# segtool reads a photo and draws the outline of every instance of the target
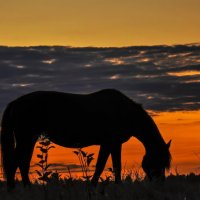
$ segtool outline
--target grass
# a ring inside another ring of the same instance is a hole
[[[107,174],[103,179],[102,177],[96,189],[90,183],[91,176],[88,175],[90,165],[93,159],[94,154],[88,153],[78,148],[74,153],[77,157],[81,166],[82,174],[79,178],[74,178],[69,169],[69,177],[61,178],[60,174],[49,169],[51,165],[48,162],[48,153],[50,149],[55,148],[47,138],[42,136],[40,139],[38,149],[39,147],[41,153],[37,154],[38,159],[38,170],[36,170],[37,178],[33,183],[31,187],[24,188],[22,183],[18,180],[17,182],[15,191],[8,194],[5,181],[0,181],[0,199],[9,200],[28,200],[26,199],[35,200],[65,200],[63,199],[72,200],[138,200],[199,200],[200,194],[200,175],[196,175],[192,173],[188,175],[180,175],[178,172],[174,175],[172,174],[167,177],[165,182],[161,184],[154,182],[150,182],[144,178],[144,174],[137,170],[122,170],[122,184],[114,184],[114,174],[112,168],[110,168]]]
[[[34,182],[31,188],[24,188],[21,182],[17,182],[16,190],[12,193],[7,193],[6,188],[5,182],[0,182],[0,195],[1,199],[7,200],[15,199],[26,200],[24,199],[38,200],[46,198],[50,200],[60,200],[64,199],[73,200],[77,199],[84,200],[92,199],[107,200],[134,200],[140,199],[145,200],[163,200],[199,200],[200,194],[200,176],[198,175],[191,174],[186,176],[184,175],[171,175],[167,177],[166,182],[161,185],[156,183],[149,182],[145,180],[137,180],[127,179],[123,180],[122,184],[118,185],[112,181],[108,181],[105,185],[103,181],[99,183],[97,188],[95,189],[90,186],[87,181],[84,181],[80,179],[70,179],[68,178],[56,180],[50,178],[45,187],[46,187],[48,193],[48,197],[44,197],[43,185]],[[88,196],[88,185],[90,188],[90,196]]]

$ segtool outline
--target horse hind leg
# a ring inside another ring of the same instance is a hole
[[[30,185],[31,183],[29,177],[29,173],[30,163],[32,156],[34,148],[34,146],[36,142],[37,138],[29,137],[31,138],[24,139],[16,142],[16,154],[18,166],[20,170],[21,175],[24,186]]]
[[[12,191],[15,187],[15,176],[17,168],[16,152],[14,149],[13,156],[12,154],[13,158],[12,161],[11,161],[9,166],[7,167],[6,172],[6,177],[7,181],[8,191]]]
[[[8,191],[12,191],[15,187],[15,175],[17,168],[17,163],[15,146],[14,137],[13,137],[6,132],[2,132],[1,135],[1,151],[3,170],[3,174],[4,178],[6,178],[7,183],[7,187]],[[10,131],[12,131],[11,129]]]

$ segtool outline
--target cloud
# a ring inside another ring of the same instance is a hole
[[[82,169],[81,165],[76,164],[72,163],[71,164],[57,163],[51,163],[49,170],[50,169],[54,171],[57,171],[67,173],[68,173],[70,169],[71,172],[78,172],[82,171]],[[38,164],[34,164],[30,166],[31,168],[31,170],[35,170],[35,168],[39,167],[36,165]],[[90,170],[94,170],[94,167],[96,166],[90,166]]]
[[[200,45],[193,45],[159,46],[144,46],[117,48],[95,48],[91,47],[83,48],[78,48],[55,46],[21,47],[10,47],[0,46],[0,114],[8,102],[26,93],[38,90],[53,90],[77,93],[87,93],[106,88],[114,88],[119,89],[135,101],[143,104],[144,108],[155,111],[193,110],[200,109],[200,95],[199,91],[200,85]],[[184,73],[190,71],[196,71],[196,74],[186,73]]]

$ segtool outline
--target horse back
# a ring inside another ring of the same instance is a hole
[[[63,140],[66,145],[66,140],[69,140],[78,142],[82,141],[84,145],[88,142],[91,144],[98,144],[105,140],[108,142],[112,141],[114,136],[118,140],[123,141],[129,137],[130,126],[132,122],[131,113],[136,112],[139,106],[120,92],[115,90],[103,90],[89,94],[76,94],[48,91],[37,91],[20,97],[13,102],[15,106],[13,110],[13,115],[16,129],[21,130],[19,129],[29,130],[40,133],[41,132],[49,132],[54,140],[61,144]],[[56,133],[59,133],[59,138],[56,138]]]
[[[92,112],[112,112],[116,111],[127,112],[133,110],[138,107],[138,104],[134,102],[126,96],[117,90],[111,89],[100,90],[100,91],[88,94],[75,94],[59,92],[51,91],[38,91],[27,94],[16,99],[15,102],[22,110],[26,108],[31,107],[36,110],[44,108],[56,111],[56,110],[61,111],[60,109],[65,110],[69,113],[69,112],[73,112],[77,110],[81,111]]]

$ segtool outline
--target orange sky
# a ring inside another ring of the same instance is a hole
[[[159,116],[153,117],[160,130],[166,142],[172,139],[171,149],[172,157],[173,158],[171,171],[175,173],[175,168],[177,168],[179,173],[200,172],[200,139],[199,135],[200,131],[200,109],[199,111],[175,112],[165,112],[159,113]],[[133,138],[123,145],[122,160],[122,166],[126,165],[126,169],[134,168],[139,169],[141,164],[142,158],[144,154],[144,149],[142,145],[139,141]],[[50,162],[70,164],[74,163],[79,164],[76,156],[71,152],[75,149],[63,148],[56,145],[56,149],[53,149],[50,153]],[[93,146],[91,147],[85,148],[82,150],[95,153],[95,159],[92,164],[95,164],[98,153],[99,146]],[[37,161],[36,154],[36,150],[32,162],[33,165]],[[107,168],[111,166],[111,159],[107,164]]]
[[[18,46],[41,45],[59,45],[82,46],[122,46],[141,45],[187,43],[199,42],[200,30],[200,0],[171,0],[167,1],[155,0],[151,1],[147,0],[76,0],[39,0],[29,1],[25,0],[11,1],[0,0],[1,9],[0,16],[0,23],[1,27],[0,36],[0,45]]]
[[[156,0],[92,0],[36,0],[32,1],[22,0],[15,1],[7,0],[8,1],[0,0],[1,9],[0,16],[0,45],[17,46],[44,45],[94,46],[122,46],[143,45],[166,44],[182,44],[187,43],[200,42],[200,0],[170,0],[166,1]],[[191,111],[181,112],[160,113],[154,118],[166,142],[172,138],[172,146],[171,150],[173,158],[172,168],[176,167],[182,172],[197,171],[196,168],[200,166],[200,160],[195,154],[200,154],[200,139],[199,135],[200,131],[200,111]],[[136,139],[132,139],[123,146],[123,163],[127,163],[127,167],[136,166],[140,166],[141,161],[144,150],[141,144]],[[78,163],[77,158],[71,153],[73,149],[65,149],[57,146],[50,154],[50,162]],[[97,147],[92,147],[87,150],[95,153],[95,158],[97,158]],[[36,163],[35,154],[31,163]],[[184,74],[171,74],[177,76],[181,76]]]

